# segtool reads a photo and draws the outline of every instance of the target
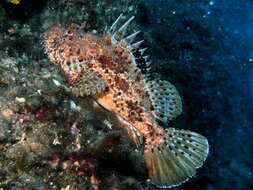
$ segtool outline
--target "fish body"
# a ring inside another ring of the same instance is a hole
[[[132,17],[121,25],[120,24],[123,19],[122,14],[101,37],[86,33],[81,32],[79,27],[75,24],[71,24],[67,27],[56,25],[50,28],[44,35],[44,44],[45,50],[51,60],[56,64],[60,66],[69,82],[73,93],[78,96],[92,95],[99,104],[108,110],[114,112],[126,132],[138,148],[144,146],[144,156],[149,172],[149,176],[151,180],[157,187],[164,188],[174,187],[186,181],[190,177],[194,175],[197,168],[201,167],[207,156],[209,151],[207,139],[199,134],[190,131],[171,128],[165,129],[159,126],[157,120],[166,122],[175,118],[182,112],[182,106],[181,99],[175,87],[170,82],[157,79],[153,80],[149,80],[149,64],[148,57],[144,55],[145,48],[140,48],[141,41],[133,42],[139,31],[126,36],[126,29],[128,25],[133,19]]]

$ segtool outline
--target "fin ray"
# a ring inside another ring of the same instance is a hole
[[[118,32],[120,32],[124,33],[125,32],[128,25],[134,18],[134,16],[133,16],[123,24],[118,30]]]
[[[136,31],[138,32],[135,32],[132,34],[124,38],[123,40],[128,42],[130,45],[135,38],[140,32],[141,31]]]
[[[111,26],[107,32],[113,34],[116,28],[117,24],[118,24],[120,19],[122,18],[123,14],[120,14],[119,16]]]
[[[125,38],[124,37],[130,22],[134,19],[134,16],[130,17],[126,22],[117,29],[117,25],[118,26],[120,21],[123,16],[123,14],[120,14],[120,15],[112,25],[107,31],[111,36],[112,41],[115,41],[116,39],[116,42],[124,41]],[[130,40],[135,38],[135,37],[139,32],[139,31],[134,33],[133,34],[126,37],[127,38],[131,39]]]
[[[145,40],[141,40],[132,44],[131,45],[132,48],[134,49],[138,49],[140,46],[144,41]]]

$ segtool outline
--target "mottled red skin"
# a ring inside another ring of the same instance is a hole
[[[152,112],[152,108],[148,93],[144,88],[145,86],[145,80],[141,73],[133,62],[131,51],[127,46],[127,44],[112,43],[110,34],[106,34],[102,37],[93,36],[93,35],[80,32],[78,26],[74,24],[70,24],[66,29],[58,25],[52,27],[45,35],[44,40],[46,52],[48,53],[50,58],[54,63],[59,64],[65,73],[70,83],[74,82],[77,78],[83,74],[83,67],[93,72],[97,72],[103,77],[100,79],[106,81],[107,87],[105,91],[95,95],[94,96],[103,107],[116,113],[118,117],[119,117],[139,130],[146,139],[147,143],[161,140],[161,134],[165,132],[162,128],[158,127]],[[82,69],[74,69],[73,65],[77,62],[84,62],[81,64]],[[68,67],[65,65],[71,65]]]

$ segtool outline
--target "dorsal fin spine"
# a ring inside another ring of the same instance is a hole
[[[143,44],[144,40],[141,40],[135,43],[131,44],[131,47],[134,49],[138,49],[140,46],[142,42]]]
[[[143,48],[138,50],[141,52],[141,55],[145,54],[144,53],[147,49],[148,48]]]
[[[120,14],[120,15],[111,26],[108,31],[110,33],[114,33],[115,29],[116,29],[116,26],[121,18],[122,18],[123,14]]]
[[[132,42],[135,38],[140,32],[141,31],[138,31],[128,36],[123,39],[124,40],[130,43],[132,43]]]
[[[128,20],[120,27],[118,31],[120,32],[124,32],[126,29],[128,25],[134,18],[134,16],[133,16]]]

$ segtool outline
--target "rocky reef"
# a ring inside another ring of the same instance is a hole
[[[90,97],[84,98],[75,97],[71,92],[61,71],[50,62],[44,53],[41,43],[43,33],[53,24],[65,24],[73,22],[83,26],[85,31],[100,35],[106,26],[112,23],[120,13],[127,16],[135,15],[136,19],[130,26],[130,30],[141,30],[143,39],[153,62],[151,71],[172,82],[178,89],[183,101],[183,114],[165,127],[172,126],[196,131],[207,137],[210,143],[210,154],[205,164],[189,182],[175,189],[188,189],[207,190],[214,189],[227,190],[232,189],[245,190],[253,188],[252,177],[253,168],[252,157],[253,142],[250,136],[253,132],[252,127],[252,56],[252,32],[248,31],[252,24],[250,11],[253,7],[252,2],[239,3],[234,0],[227,2],[206,1],[160,0],[137,1],[131,0],[104,1],[98,0],[43,0],[35,1],[31,0],[11,1],[4,0],[0,5],[0,189],[15,190],[20,189],[103,190],[154,190],[158,188],[149,183],[147,171],[141,152],[137,151],[115,121],[114,115],[109,113],[94,103]],[[236,16],[241,21],[233,21]]]

